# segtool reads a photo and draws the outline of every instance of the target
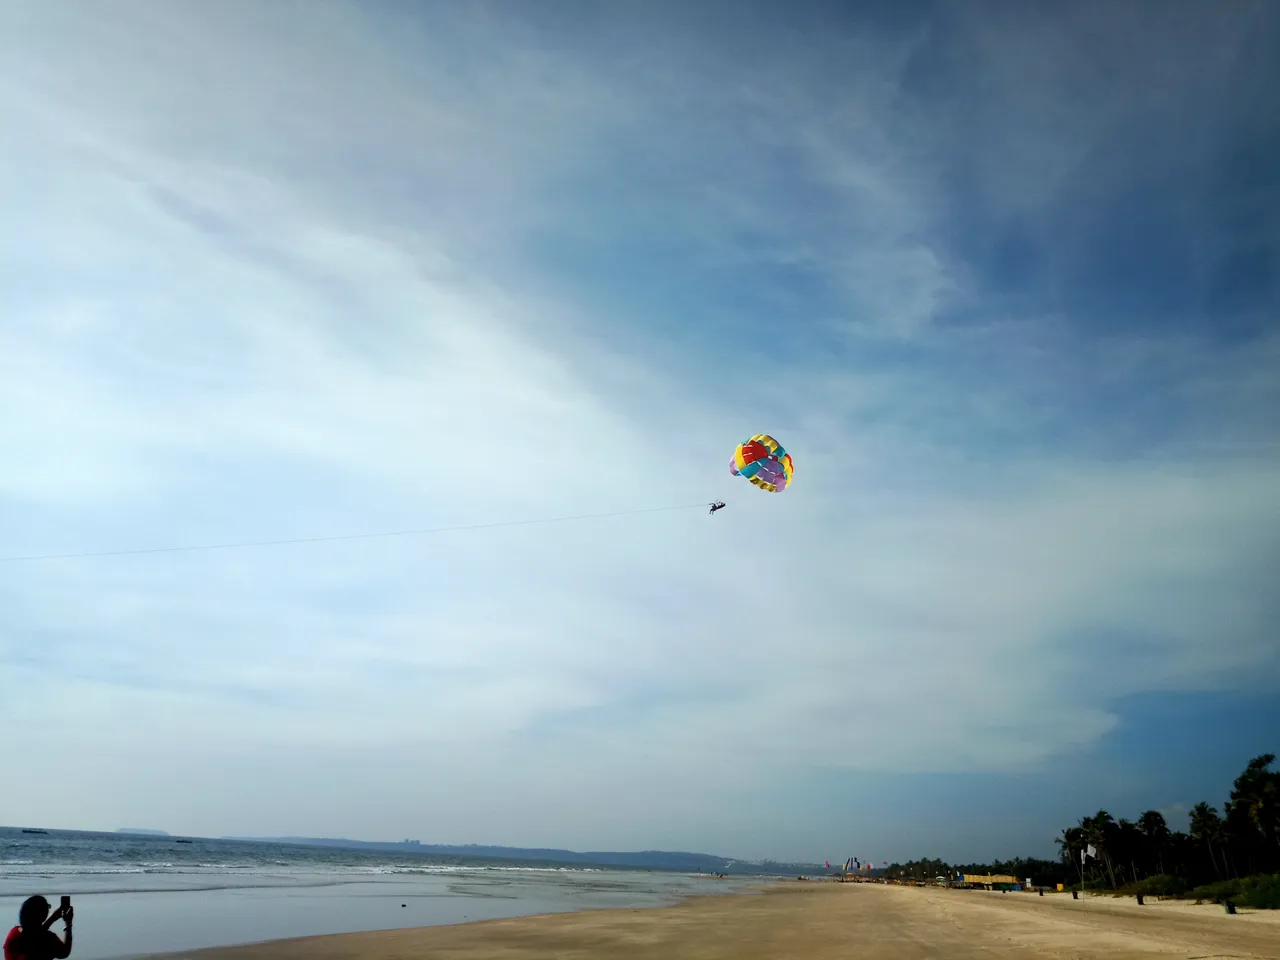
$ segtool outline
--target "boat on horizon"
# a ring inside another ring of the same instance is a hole
[[[33,829],[23,828],[21,833],[28,834],[34,834],[47,835],[48,831],[43,829]]]

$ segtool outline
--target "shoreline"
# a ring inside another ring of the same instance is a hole
[[[624,916],[654,914],[677,910],[700,903],[746,899],[776,892],[780,884],[787,882],[786,878],[760,877],[758,882],[726,892],[690,892],[671,903],[625,907],[613,906],[575,906],[553,911],[487,919],[466,920],[427,925],[299,936],[226,945],[107,958],[114,960],[255,960],[259,957],[291,957],[334,956],[365,957],[363,943],[389,939],[415,941],[423,939],[423,947],[433,958],[438,947],[431,941],[434,934],[451,931],[482,931],[489,928],[551,923],[581,916],[604,915]],[[694,875],[694,879],[713,879],[705,875]],[[337,944],[339,952],[328,952]]]
[[[70,895],[77,907],[76,956],[88,960],[132,960],[136,957],[322,935],[424,927],[591,909],[675,905],[691,894],[725,894],[761,880],[744,874],[717,880],[702,872],[500,862],[284,846],[280,844],[209,840],[182,845],[155,838],[56,830],[35,837],[0,827],[0,911],[14,923],[23,899],[39,892],[56,903],[58,895]]]
[[[146,960],[399,960],[428,956],[445,960],[522,960],[610,956],[621,960],[703,958],[770,960],[781,956],[846,957],[853,951],[870,958],[920,958],[944,955],[961,960],[978,960],[989,956],[1045,958],[1141,958],[1228,955],[1255,957],[1280,957],[1280,912],[1254,911],[1229,916],[1219,907],[1175,901],[1137,902],[1092,896],[1075,902],[1067,894],[1005,894],[880,885],[767,882],[730,894],[694,894],[674,906],[628,909],[604,908],[448,925],[332,935],[151,955]]]

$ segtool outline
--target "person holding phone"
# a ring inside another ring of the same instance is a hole
[[[72,948],[72,924],[74,913],[69,896],[62,896],[60,908],[50,915],[50,903],[42,896],[33,896],[24,901],[19,911],[19,925],[12,928],[5,940],[3,948],[4,960],[61,960],[70,956]],[[64,940],[48,929],[58,918],[64,921]]]

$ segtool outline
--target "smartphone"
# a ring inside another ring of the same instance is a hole
[[[71,899],[69,895],[61,895],[60,910],[64,912],[71,907]]]

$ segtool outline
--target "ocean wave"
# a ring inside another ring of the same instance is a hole
[[[334,872],[368,876],[423,875],[450,874],[469,872],[475,872],[475,868],[471,868],[448,865],[425,865],[421,866],[363,866],[337,867]]]
[[[485,866],[478,869],[482,871],[521,873],[566,873],[573,874],[598,872],[597,868],[573,866],[527,866],[503,865],[501,866]]]
[[[147,873],[144,868],[137,866],[107,867],[103,866],[78,866],[58,864],[50,864],[41,866],[41,873],[47,875],[70,875],[77,876],[84,875],[88,876],[103,875],[134,875]]]
[[[496,873],[534,874],[579,874],[596,873],[598,869],[589,867],[489,865],[430,864],[392,864],[380,865],[337,867],[337,871],[367,876],[423,875],[474,876]]]

